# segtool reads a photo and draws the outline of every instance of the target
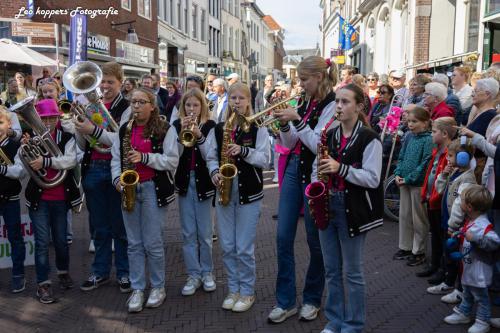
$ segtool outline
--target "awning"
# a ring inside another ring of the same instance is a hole
[[[474,56],[479,56],[479,55],[478,51],[471,51],[473,52],[469,52],[455,55],[446,57],[438,58],[433,60],[418,64],[415,65],[411,65],[403,67],[404,70],[415,69],[417,68],[426,66],[427,67],[436,67],[440,65],[446,65],[440,63],[445,62],[451,63],[456,62],[453,60],[460,60],[465,57]]]
[[[140,75],[149,74],[151,74],[151,70],[148,68],[139,67],[127,65],[123,65],[122,63],[122,67],[125,73],[126,72],[131,72],[136,73]]]

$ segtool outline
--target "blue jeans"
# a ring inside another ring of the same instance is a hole
[[[151,288],[163,288],[165,284],[165,253],[163,240],[162,227],[166,222],[167,210],[167,206],[162,207],[158,207],[154,181],[148,181],[137,185],[135,206],[132,212],[123,211],[123,215],[128,241],[128,255],[130,266],[130,277],[131,285],[134,290],[144,290],[146,287],[146,275],[145,266],[147,257],[147,262],[150,279]]]
[[[277,241],[278,273],[276,285],[276,295],[277,305],[284,309],[290,309],[294,307],[296,303],[296,284],[295,269],[294,246],[299,216],[302,205],[304,205],[304,224],[307,236],[307,241],[310,253],[310,260],[305,280],[305,284],[303,292],[303,304],[309,304],[318,307],[320,306],[325,281],[323,260],[318,231],[314,224],[310,215],[309,210],[305,196],[305,188],[308,184],[303,184],[301,178],[299,171],[299,157],[292,153],[284,174],[279,200]]]
[[[96,276],[103,277],[109,277],[112,264],[112,239],[114,239],[116,275],[118,279],[124,277],[128,277],[129,267],[127,255],[127,239],[121,211],[121,196],[112,184],[111,179],[110,162],[98,160],[93,161],[82,181],[82,185],[85,192],[87,205],[89,212],[89,218],[94,230],[95,257],[92,266],[92,271]]]
[[[235,177],[232,182],[232,187],[231,200],[227,206],[222,206],[217,201],[216,206],[217,225],[219,236],[219,240],[223,254],[223,262],[228,278],[228,288],[230,293],[239,293],[243,296],[249,296],[254,295],[254,289],[256,277],[255,268],[255,257],[254,253],[255,247],[256,228],[260,217],[261,200],[241,205],[239,201],[238,181]]]
[[[50,201],[40,200],[39,206],[37,210],[29,208],[29,215],[34,227],[35,249],[35,262],[37,283],[40,284],[50,283],[49,276],[50,269],[49,258],[49,249],[50,235],[52,235],[56,259],[56,267],[59,274],[67,273],[69,268],[69,250],[66,237],[67,227],[67,213],[68,207],[65,201]]]
[[[325,266],[328,293],[325,308],[325,314],[328,320],[326,327],[334,332],[351,333],[359,333],[363,331],[365,320],[365,284],[363,270],[363,254],[366,232],[350,239],[347,229],[347,218],[345,212],[344,193],[340,192],[331,196],[329,209],[333,216],[327,229],[320,231],[320,237]],[[343,277],[345,274],[345,282]]]
[[[24,263],[26,255],[26,249],[23,236],[22,235],[20,209],[20,200],[15,200],[13,201],[8,201],[0,204],[0,214],[3,218],[6,226],[8,239],[11,247],[11,259],[13,264],[12,273],[12,277],[20,277],[24,276]]]
[[[196,183],[195,172],[191,170],[189,187],[186,196],[179,196],[179,203],[180,219],[183,237],[183,253],[188,275],[195,278],[200,278],[213,272],[212,246],[212,235],[211,204],[212,200],[210,198],[203,201],[199,201],[196,188]]]
[[[489,323],[491,316],[491,309],[488,292],[488,288],[481,288],[463,285],[463,295],[461,303],[454,309],[467,316],[471,315],[474,303],[476,301],[478,305],[477,308],[476,319],[478,319]]]

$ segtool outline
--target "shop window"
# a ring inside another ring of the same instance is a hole
[[[130,11],[131,9],[131,0],[121,0],[121,7],[125,9]]]
[[[151,0],[138,0],[138,15],[148,19],[151,19]]]

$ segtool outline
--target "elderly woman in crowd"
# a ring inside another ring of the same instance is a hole
[[[424,105],[431,113],[431,119],[433,120],[437,119],[441,117],[454,117],[454,112],[451,108],[446,105],[445,101],[448,95],[446,87],[442,84],[437,82],[432,82],[425,85],[424,101]]]
[[[446,105],[448,105],[454,112],[456,117],[462,118],[463,116],[463,112],[459,98],[454,94],[451,88],[449,88],[449,80],[448,76],[442,73],[435,73],[432,79],[432,82],[437,82],[442,84],[446,87],[447,91],[447,96],[445,100]]]
[[[408,104],[414,104],[420,106],[424,106],[424,99],[425,85],[432,81],[426,75],[422,74],[418,74],[409,81],[409,86],[410,96],[408,100]]]

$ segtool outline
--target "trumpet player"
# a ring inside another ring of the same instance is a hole
[[[223,261],[228,281],[228,294],[221,305],[223,309],[239,312],[247,311],[255,301],[255,264],[254,247],[257,223],[259,219],[263,194],[263,176],[262,169],[266,167],[269,156],[269,142],[266,127],[259,128],[252,122],[248,132],[243,131],[236,120],[241,116],[248,116],[252,114],[250,89],[247,85],[240,83],[234,83],[229,89],[228,95],[230,106],[227,111],[225,123],[219,123],[204,144],[210,147],[207,158],[207,163],[214,185],[219,188],[218,199],[220,203],[216,204],[216,211],[218,232],[223,254]],[[219,163],[230,160],[222,165],[233,164],[232,169],[237,169],[232,180],[224,179]],[[228,186],[229,181],[229,197],[226,197]],[[223,189],[223,198],[219,193]],[[227,204],[223,205],[225,199]]]
[[[69,248],[67,242],[67,209],[79,206],[83,200],[72,170],[77,164],[75,139],[73,135],[64,131],[59,123],[59,112],[56,102],[50,98],[36,103],[35,108],[62,155],[58,156],[39,156],[29,162],[29,167],[33,172],[29,172],[31,176],[25,191],[26,203],[29,209],[29,215],[34,227],[35,247],[35,261],[36,277],[38,286],[37,295],[40,302],[46,304],[53,303],[55,300],[53,296],[49,276],[50,267],[49,262],[49,243],[51,234],[53,240],[56,258],[56,266],[60,287],[64,289],[73,288],[73,281],[69,274]],[[42,169],[46,172],[44,179],[50,180],[57,176],[61,170],[67,170],[66,177],[59,184],[49,188],[39,185],[35,178]],[[25,134],[22,144],[28,143],[29,135]]]
[[[120,194],[116,192],[111,180],[111,153],[97,151],[96,147],[83,138],[83,135],[92,135],[98,142],[111,147],[113,138],[118,134],[101,128],[84,117],[84,122],[75,121],[76,136],[78,145],[84,152],[81,168],[83,189],[85,193],[87,206],[95,249],[94,259],[88,279],[79,286],[82,291],[91,291],[102,285],[110,282],[110,276],[112,265],[112,241],[114,245],[114,262],[116,269],[116,277],[120,292],[127,293],[131,291],[131,286],[129,278],[129,266],[127,254],[127,238],[121,210],[121,199]],[[102,80],[100,84],[100,89],[103,94],[102,101],[104,105],[116,122],[121,124],[127,122],[130,116],[129,102],[122,96],[120,89],[124,74],[121,66],[114,62],[109,62],[102,65]]]
[[[140,178],[135,188],[135,200],[132,211],[122,210],[128,243],[128,255],[130,266],[130,280],[133,291],[127,302],[129,312],[139,312],[143,309],[147,284],[145,267],[147,263],[151,288],[145,306],[151,308],[159,307],[165,301],[165,259],[162,229],[167,217],[167,205],[175,199],[173,175],[179,161],[179,151],[176,145],[177,137],[176,130],[160,118],[159,110],[156,104],[156,96],[150,89],[138,88],[132,92],[131,103],[133,116],[127,123],[120,127],[119,134],[115,136],[112,148],[112,156],[111,167],[113,183],[120,193],[126,185],[121,179],[121,174],[126,170],[126,166],[132,165]]]
[[[215,195],[215,189],[208,171],[206,162],[208,147],[205,143],[206,139],[213,130],[216,124],[209,116],[208,107],[202,91],[196,88],[185,93],[182,98],[180,106],[180,118],[173,123],[179,137],[179,150],[180,160],[175,176],[175,183],[179,198],[180,219],[183,237],[183,254],[188,276],[187,281],[182,290],[182,295],[188,296],[194,294],[201,285],[206,292],[214,291],[216,286],[213,274],[212,245],[212,225],[210,217],[212,200]]]
[[[20,198],[21,186],[20,179],[24,177],[25,173],[20,159],[16,156],[19,146],[19,142],[11,139],[8,134],[11,129],[11,116],[16,115],[0,105],[0,150],[2,154],[0,157],[0,216],[2,216],[7,230],[8,239],[11,247],[12,270],[11,293],[17,293],[22,292],[25,288],[26,283],[24,275],[24,264],[26,252],[21,226],[20,203]]]

